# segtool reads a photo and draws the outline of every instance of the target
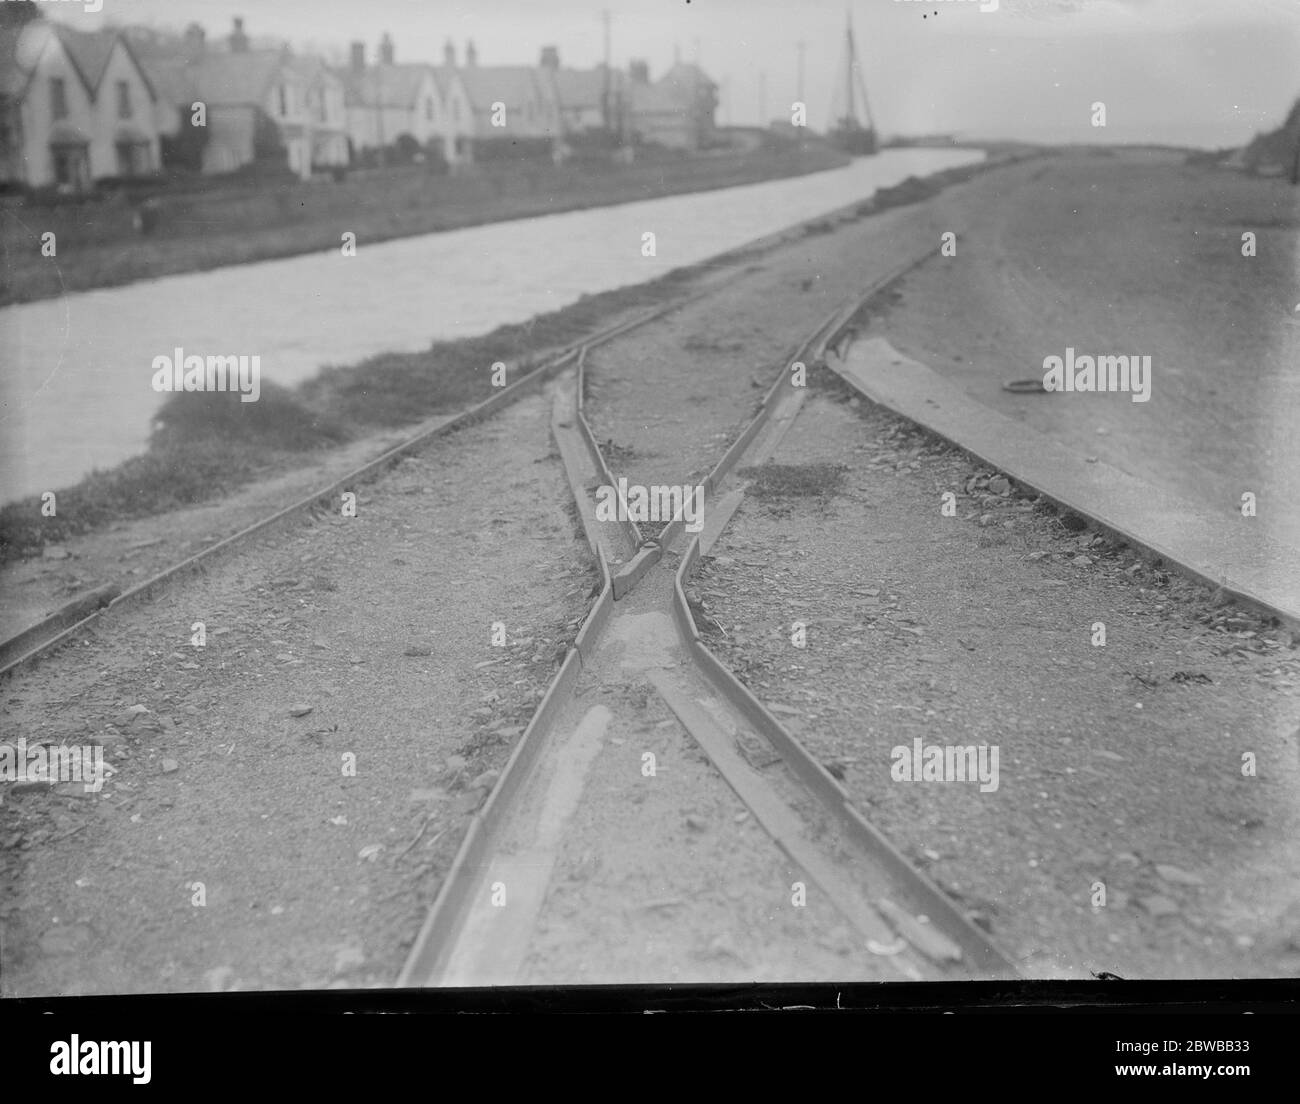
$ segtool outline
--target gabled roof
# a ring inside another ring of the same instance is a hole
[[[157,98],[162,102],[175,105],[188,105],[197,98],[187,62],[181,59],[158,56],[147,56],[142,59],[142,66],[157,94]]]
[[[24,94],[41,56],[53,37],[62,45],[90,100],[95,101],[115,48],[120,44],[141,76],[151,96],[156,97],[156,90],[126,37],[117,29],[107,29],[91,32],[79,30],[63,24],[43,20],[0,32],[0,93],[11,96],[20,96]]]
[[[606,88],[605,69],[604,65],[588,70],[559,68],[550,72],[557,97],[562,107],[568,109],[601,108]],[[610,70],[608,88],[611,97],[616,96],[625,82],[623,74],[616,70]]]
[[[440,94],[445,98],[457,73],[456,69],[445,66],[429,66]]]
[[[171,104],[188,104],[196,99],[192,82],[188,74],[188,69],[196,57],[201,56],[186,39],[178,35],[138,26],[127,26],[121,29],[131,50],[154,88],[158,101]]]
[[[114,47],[120,36],[117,32],[109,31],[87,32],[78,30],[63,24],[54,24],[52,29],[65,49],[89,90],[97,90],[102,80]]]
[[[187,72],[197,98],[211,105],[263,104],[272,84],[285,65],[286,57],[281,50],[252,50],[238,53],[208,53],[198,60]]]
[[[359,73],[354,70],[335,70],[345,87],[347,104],[368,107],[387,107],[407,109],[415,105],[426,80],[435,75],[432,66],[413,64],[378,65],[370,67]]]
[[[717,84],[708,77],[700,67],[692,63],[683,63],[679,62],[670,68],[657,83],[687,90],[693,94],[700,87],[717,89]]]
[[[501,102],[507,105],[518,105],[533,99],[546,99],[546,95],[534,69],[526,66],[497,66],[485,67],[475,65],[457,69],[456,73],[461,79],[473,109],[477,111],[489,111],[493,102]]]
[[[688,107],[679,90],[663,83],[643,84],[634,81],[629,83],[630,90],[629,101],[631,110],[635,113],[685,113]]]

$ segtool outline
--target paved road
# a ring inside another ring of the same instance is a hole
[[[1299,191],[1284,183],[1187,168],[1170,155],[1139,154],[1105,157],[1077,154],[995,172],[940,197],[934,206],[939,221],[958,235],[957,257],[934,259],[905,283],[903,300],[877,322],[895,345],[963,387],[971,396],[1079,450],[1219,511],[1240,513],[1241,493],[1252,490],[1258,498],[1258,526],[1300,548],[1300,314],[1294,313]],[[1002,390],[1004,380],[1042,376],[1045,356],[1064,356],[1069,346],[1079,354],[1135,354],[1152,356],[1152,397],[1143,404],[1124,394],[1015,395]],[[1242,257],[1242,233],[1255,232],[1257,256]]]

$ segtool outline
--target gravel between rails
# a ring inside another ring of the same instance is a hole
[[[210,572],[103,623],[90,637],[8,681],[3,713],[5,738],[108,745],[116,772],[98,797],[76,784],[54,789],[6,786],[0,811],[4,995],[159,992],[390,985],[490,780],[479,776],[504,764],[585,610],[596,574],[572,520],[567,487],[549,439],[549,397],[538,394],[431,447],[360,490],[355,519],[333,514],[234,555]],[[190,648],[191,624],[205,621],[207,647]],[[494,621],[505,622],[508,647],[490,646]],[[129,722],[124,713],[138,703],[150,711]],[[347,754],[356,755],[355,778],[343,774]]]
[[[1081,976],[1103,969],[1124,977],[1278,976],[1300,974],[1300,760],[1297,756],[1297,653],[1290,635],[1229,608],[1214,608],[1205,589],[1168,576],[1089,530],[1079,531],[1015,494],[990,491],[967,458],[858,399],[839,381],[819,373],[818,388],[773,461],[785,465],[846,465],[838,493],[748,497],[696,579],[696,594],[727,635],[711,630],[706,642],[845,783],[860,809],[1018,958],[1028,977]],[[1000,788],[981,794],[979,785],[895,782],[890,749],[925,744],[1000,746]],[[790,641],[794,622],[807,624],[807,648],[800,651]],[[940,516],[943,492],[957,495],[957,517]],[[1242,752],[1256,754],[1258,777],[1242,777]],[[1106,907],[1091,907],[1097,881],[1106,885]],[[1092,645],[1095,621],[1106,626],[1106,646]]]

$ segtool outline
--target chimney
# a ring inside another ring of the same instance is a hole
[[[629,63],[629,77],[631,81],[636,84],[645,85],[649,84],[648,67],[648,63],[644,60],[634,60]]]
[[[235,17],[233,30],[229,37],[229,48],[232,53],[240,53],[247,52],[249,48],[249,39],[244,30],[244,21],[242,17]]]
[[[477,66],[477,51],[471,38],[467,43],[466,52],[466,66],[471,68]]]
[[[444,49],[444,64],[449,68],[455,68],[456,62],[455,48],[453,42],[449,39],[445,42]]]
[[[548,45],[541,48],[540,67],[556,71],[560,68],[558,53],[558,47],[552,45]]]
[[[390,34],[385,33],[380,44],[380,58],[383,65],[394,65],[395,55],[395,48],[393,40]]]
[[[358,74],[364,72],[365,66],[365,56],[366,50],[364,42],[360,41],[353,41],[350,45],[350,68],[353,73]]]
[[[186,28],[184,34],[184,49],[188,60],[194,60],[205,52],[205,30],[199,23],[191,23]]]

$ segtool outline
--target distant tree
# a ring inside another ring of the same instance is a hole
[[[197,173],[202,170],[203,153],[209,139],[209,133],[207,127],[197,127],[190,125],[190,118],[185,114],[181,127],[175,136],[161,135],[161,155],[163,168]]]
[[[1289,148],[1290,156],[1290,167],[1289,178],[1291,185],[1300,185],[1300,99],[1297,99],[1288,116],[1283,128]]]
[[[29,0],[23,2],[0,2],[0,29],[20,27],[43,18],[44,14],[39,5]]]

